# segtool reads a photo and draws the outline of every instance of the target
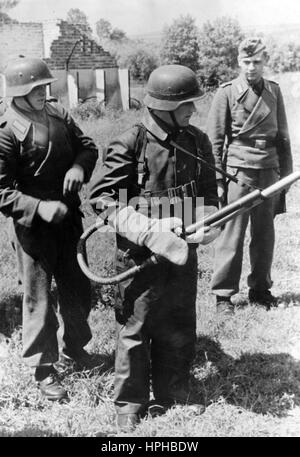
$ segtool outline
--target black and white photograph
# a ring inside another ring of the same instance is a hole
[[[0,0],[0,438],[49,438],[95,438],[83,442],[97,453],[201,452],[205,438],[257,438],[300,437],[300,3],[295,0],[84,0]]]

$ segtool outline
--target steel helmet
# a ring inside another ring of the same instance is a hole
[[[144,99],[145,105],[149,108],[165,111],[172,111],[178,108],[181,104],[195,101],[200,98],[203,94],[199,86],[195,73],[189,68],[185,66],[174,64],[170,65],[163,65],[154,70],[150,75],[147,86],[147,93]]]
[[[30,93],[32,89],[38,86],[49,84],[57,80],[57,79],[52,76],[48,67],[44,61],[38,58],[27,58],[21,56],[8,62],[7,66],[4,73],[6,84],[6,96],[11,97],[24,96]]]

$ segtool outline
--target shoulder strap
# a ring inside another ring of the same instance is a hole
[[[198,129],[191,125],[190,124],[187,128],[188,133],[192,135],[194,139],[196,147],[196,153],[198,158],[202,158],[203,156],[203,152],[201,146],[199,131]],[[197,160],[196,174],[197,182],[200,177],[202,169],[202,162],[199,160]]]
[[[138,128],[138,131],[135,144],[135,155],[137,160],[138,186],[142,186],[147,170],[145,157],[147,141],[147,130],[145,126],[141,123],[140,123],[133,126]]]

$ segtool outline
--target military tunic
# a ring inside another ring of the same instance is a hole
[[[283,99],[279,86],[275,82],[263,79],[259,94],[249,85],[244,76],[241,75],[236,79],[221,86],[215,95],[209,115],[207,132],[212,143],[216,165],[228,171],[250,187],[247,188],[230,181],[227,184],[227,202],[229,203],[246,194],[253,187],[265,188],[292,172],[292,159],[287,122]],[[248,278],[249,287],[258,291],[268,290],[272,286],[271,275],[271,268],[274,246],[274,214],[277,201],[273,197],[252,210],[241,215],[227,223],[221,235],[216,242],[214,272],[212,280],[212,289],[215,294],[228,297],[238,292],[242,265],[244,238],[249,219],[251,220],[251,234],[250,251],[251,273]],[[216,178],[221,179],[219,173]]]
[[[187,401],[189,371],[194,352],[196,324],[195,305],[197,286],[197,262],[196,245],[190,245],[187,263],[183,266],[177,266],[169,262],[156,265],[138,274],[134,278],[119,284],[116,297],[117,345],[115,368],[115,402],[118,414],[124,414],[141,412],[149,400],[150,378],[151,373],[154,398],[163,404],[175,401]],[[139,177],[139,153],[136,149],[139,128],[135,127],[127,131],[109,145],[101,174],[94,178],[90,194],[90,201],[96,212],[101,213],[107,198],[119,199],[119,190],[127,189],[129,199],[143,195],[149,201],[154,198],[175,195],[172,191],[192,181],[196,183],[195,196],[202,196],[206,205],[217,205],[215,173],[204,166],[200,168],[194,157],[186,157],[168,144],[168,134],[154,121],[150,115],[146,113],[143,123],[146,128],[145,161],[145,169],[141,180]],[[149,248],[137,246],[118,234],[116,260],[117,273],[144,261],[150,254]],[[209,162],[213,162],[210,144],[206,135],[191,125],[189,132],[185,129],[175,135],[175,141],[196,155],[200,152]],[[149,210],[141,206],[135,208],[147,215]],[[159,217],[154,204],[152,216]]]
[[[66,111],[56,103],[46,102],[43,112],[19,109],[14,102],[1,119],[0,134],[0,210],[4,215],[13,219],[15,235],[15,244],[21,270],[21,277],[24,289],[23,306],[23,356],[28,364],[33,367],[45,364],[51,364],[58,360],[58,347],[57,336],[58,322],[54,311],[55,303],[51,290],[51,278],[55,277],[58,293],[59,309],[63,323],[62,339],[64,348],[81,349],[92,337],[87,321],[90,308],[90,283],[80,270],[76,260],[76,244],[82,232],[81,214],[79,210],[80,201],[77,193],[63,197],[63,185],[65,173],[76,163],[83,168],[85,183],[89,180],[97,158],[97,150],[91,139],[85,136]],[[38,203],[43,200],[60,200],[68,206],[69,212],[63,221],[57,224],[45,223],[37,213]]]

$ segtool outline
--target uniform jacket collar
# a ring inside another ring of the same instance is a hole
[[[244,105],[245,109],[249,112],[249,116],[239,132],[240,135],[248,132],[256,128],[258,124],[262,123],[270,114],[274,110],[274,106],[276,98],[275,94],[272,91],[272,87],[269,81],[264,79],[264,87],[260,96],[256,96],[244,77],[240,75],[233,83],[235,94],[237,101]]]
[[[235,88],[236,92],[237,101],[240,101],[245,95],[247,91],[251,89],[251,87],[244,76],[240,75],[239,77],[233,80],[233,84]],[[264,87],[261,96],[265,95],[264,94],[264,91],[266,91],[275,98],[276,98],[274,91],[270,82],[264,78],[263,79],[264,83]]]
[[[19,110],[16,105],[12,102],[10,106],[7,110],[4,115],[6,120],[8,121],[11,128],[15,136],[20,142],[24,141],[28,133],[31,126],[32,122],[28,117]]]
[[[143,116],[142,122],[148,131],[161,141],[165,141],[168,137],[168,133],[161,127],[158,124],[148,111],[148,109],[146,109]]]
[[[54,107],[51,107],[50,104],[46,103],[44,112],[42,113],[36,112],[30,109],[27,109],[27,105],[25,103],[18,106],[13,100],[10,106],[5,113],[3,117],[5,116],[4,120],[8,121],[13,132],[16,137],[20,142],[24,141],[30,129],[33,121],[39,122],[47,126],[46,118],[45,116],[46,114],[58,117],[57,112]]]

